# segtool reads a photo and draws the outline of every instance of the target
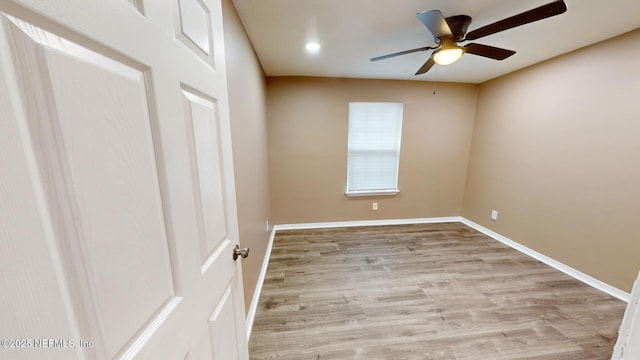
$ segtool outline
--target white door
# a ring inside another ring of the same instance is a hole
[[[635,360],[640,359],[640,273],[634,284],[630,300],[626,309],[620,329],[619,334],[614,350],[612,359],[617,360]]]
[[[238,241],[220,0],[0,0],[0,290],[0,359],[206,359],[229,360],[248,359],[240,265],[231,256]]]

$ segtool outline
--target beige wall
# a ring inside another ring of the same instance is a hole
[[[462,215],[501,234],[616,287],[629,291],[640,265],[640,29],[620,37],[583,49],[486,83],[480,86],[477,111]],[[493,208],[499,211],[498,222],[490,221],[490,212]]]
[[[277,224],[356,220],[455,216],[460,215],[476,101],[477,87],[473,85],[455,84],[435,84],[413,81],[401,81],[278,77],[267,80],[267,94],[273,218]],[[374,101],[403,102],[404,114],[399,173],[399,195],[390,197],[349,198],[344,195],[346,180],[347,152],[348,103],[354,101]],[[378,201],[379,211],[371,211],[372,201]]]
[[[258,279],[269,238],[269,233],[266,228],[265,221],[270,220],[270,191],[266,116],[265,77],[260,64],[247,37],[231,0],[224,0],[223,5],[223,13],[229,98],[236,191],[237,195],[238,216],[241,247],[250,247],[250,256],[242,261],[244,287],[245,309],[249,308]]]

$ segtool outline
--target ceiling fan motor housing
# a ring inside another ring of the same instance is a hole
[[[455,15],[457,16],[452,16],[445,19],[453,35],[453,39],[457,42],[459,42],[463,40],[468,28],[472,21],[472,17],[465,15]]]

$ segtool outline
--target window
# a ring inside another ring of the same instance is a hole
[[[398,170],[402,125],[403,103],[361,102],[351,102],[349,106],[348,145],[347,196],[394,195],[398,193]]]

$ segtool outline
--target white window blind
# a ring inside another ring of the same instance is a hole
[[[402,127],[403,103],[363,102],[353,102],[349,104],[347,189],[346,194],[350,196],[394,194],[398,194],[398,169]]]

